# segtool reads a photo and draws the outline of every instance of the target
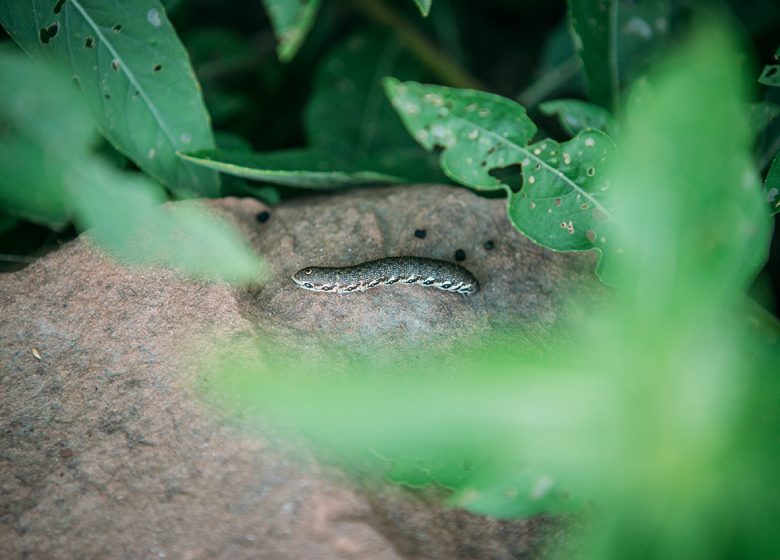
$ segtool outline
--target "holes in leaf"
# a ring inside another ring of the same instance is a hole
[[[110,94],[106,93],[105,92],[104,96],[106,100],[110,100],[111,98]]]
[[[119,60],[117,59],[113,59],[111,63],[111,66],[114,71],[119,71],[121,67],[121,64]]]
[[[765,73],[765,77],[768,78],[773,76],[778,73],[779,70],[780,72],[780,66],[771,66]]]
[[[155,73],[161,71],[162,69],[162,65],[158,63],[154,65],[153,70]]]
[[[522,167],[519,163],[505,167],[496,168],[489,171],[490,175],[498,180],[505,185],[509,185],[513,192],[519,192],[522,188],[523,182]]]
[[[40,28],[39,33],[39,38],[41,43],[45,45],[49,43],[57,34],[59,30],[59,23],[54,21],[49,27]]]
[[[457,249],[454,254],[454,257],[456,261],[461,262],[465,260],[466,256],[465,252],[461,249]]]
[[[94,48],[94,39],[91,37],[87,37],[85,40],[85,45],[84,43],[85,48],[91,49]]]
[[[113,31],[118,33],[121,32],[122,28],[122,25],[120,24],[115,24],[112,28]]]
[[[595,176],[596,171],[594,167],[588,167],[586,171],[587,176],[591,177]]]
[[[66,0],[58,0],[53,8],[53,12],[54,14],[58,14],[61,12],[62,8],[65,3]]]

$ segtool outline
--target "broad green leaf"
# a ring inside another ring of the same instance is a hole
[[[286,62],[292,59],[299,49],[312,26],[320,4],[320,0],[262,0],[269,17],[278,41],[277,51],[280,60]]]
[[[765,85],[776,87],[780,87],[780,64],[767,64],[764,68],[760,77],[759,78],[759,82]],[[774,56],[775,60],[780,61],[780,48],[779,46]]]
[[[432,0],[414,0],[419,9],[423,16],[427,17],[430,11],[432,4]]]
[[[563,129],[573,136],[586,129],[597,129],[609,134],[614,132],[615,124],[611,114],[601,106],[580,100],[568,99],[549,101],[540,104],[539,109],[544,115],[557,116]]]
[[[264,154],[242,151],[218,150],[179,155],[183,158],[211,169],[243,178],[275,184],[304,188],[329,190],[363,184],[400,182],[404,179],[371,171],[370,168],[362,169],[353,162],[334,159],[329,153],[307,149],[280,151]]]
[[[260,283],[265,277],[266,269],[259,257],[250,249],[234,226],[195,202],[180,202],[168,207],[160,206],[165,199],[163,190],[143,176],[119,172],[95,159],[87,161],[69,174],[68,205],[78,224],[83,228],[90,228],[91,237],[115,257],[132,264],[167,266],[172,267],[191,277],[247,284]]]
[[[612,234],[616,221],[604,198],[610,184],[606,174],[608,161],[615,153],[615,146],[608,136],[596,130],[586,130],[563,144],[549,139],[529,144],[538,130],[521,105],[493,94],[387,79],[385,85],[391,101],[412,135],[428,150],[442,148],[440,164],[445,173],[454,180],[479,191],[503,189],[509,194],[509,216],[515,226],[530,239],[550,249],[562,251],[581,251],[597,249],[605,256],[617,251]],[[519,165],[518,179],[522,176],[523,186],[518,192],[492,175],[490,171]]]
[[[208,116],[203,105],[200,92],[187,56],[158,0],[105,1],[101,0],[69,0],[65,1],[29,0],[17,2],[8,1],[0,3],[0,23],[18,44],[32,56],[66,66],[84,95],[93,117],[103,135],[148,174],[182,196],[194,193],[209,196],[218,195],[218,177],[215,173],[189,164],[176,157],[176,150],[213,149],[213,140]]]
[[[770,207],[770,214],[773,215],[780,213],[780,151],[775,157],[771,165],[764,184],[764,189],[766,200]]]

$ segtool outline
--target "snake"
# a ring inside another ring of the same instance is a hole
[[[292,279],[298,287],[312,291],[344,294],[363,291],[376,287],[397,284],[415,284],[434,287],[446,291],[463,295],[471,295],[479,291],[479,285],[475,277],[467,270],[458,264],[430,258],[407,256],[382,258],[346,267],[320,267],[310,266],[302,269],[293,274]]]

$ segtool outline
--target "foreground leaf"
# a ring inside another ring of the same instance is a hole
[[[320,0],[262,0],[269,17],[278,41],[277,51],[280,60],[286,62],[292,59],[299,49],[312,26],[320,4]]]
[[[209,121],[194,74],[185,51],[158,0],[103,1],[99,0],[70,0],[64,1],[31,0],[20,2],[0,2],[0,23],[24,50],[35,57],[66,66],[84,95],[93,117],[103,135],[148,174],[182,196],[194,193],[211,197],[218,195],[218,177],[214,172],[193,166],[176,158],[176,151],[214,148]]]
[[[611,233],[616,221],[604,198],[610,184],[606,174],[607,163],[615,151],[615,146],[608,136],[596,130],[586,130],[564,144],[549,139],[529,144],[538,130],[521,105],[493,94],[387,79],[385,85],[391,101],[412,135],[428,150],[442,148],[440,164],[445,173],[454,180],[479,191],[503,189],[508,193],[509,216],[515,226],[530,239],[550,249],[562,251],[582,251],[597,249],[605,256],[619,252]],[[523,188],[518,192],[492,175],[491,171],[519,165]],[[603,275],[602,280],[613,281]]]

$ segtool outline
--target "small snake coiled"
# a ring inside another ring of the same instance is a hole
[[[479,290],[479,285],[475,277],[467,270],[459,265],[445,261],[427,258],[403,256],[401,257],[387,257],[347,267],[306,267],[295,273],[292,277],[297,286],[307,290],[334,293],[348,293],[367,290],[381,285],[404,284],[417,284],[436,287],[442,290],[470,296]]]

